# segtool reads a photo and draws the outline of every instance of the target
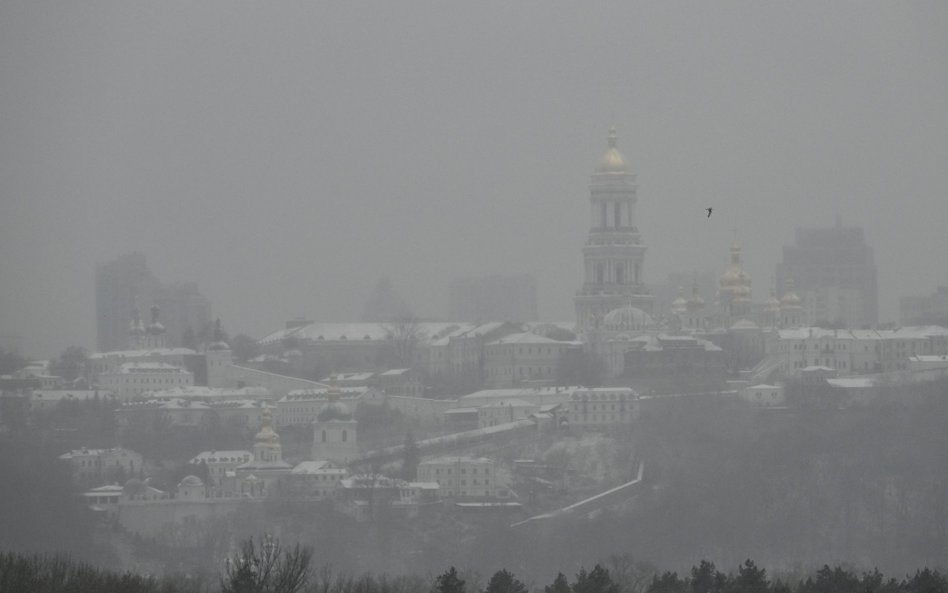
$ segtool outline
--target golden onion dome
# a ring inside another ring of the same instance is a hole
[[[273,428],[272,423],[272,411],[268,408],[263,411],[261,421],[262,427],[255,437],[255,442],[260,443],[279,444],[279,437]]]
[[[802,300],[793,292],[787,292],[780,300],[780,308],[796,307],[800,307]]]
[[[687,300],[683,296],[681,288],[679,286],[677,298],[672,302],[671,307],[671,311],[674,313],[680,313],[685,311],[687,307]]]
[[[608,147],[596,168],[596,173],[629,173],[628,169],[621,154],[617,149],[617,135],[614,127],[610,129],[608,140]]]

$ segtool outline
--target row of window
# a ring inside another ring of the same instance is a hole
[[[437,475],[441,474],[442,472],[441,468],[435,468],[433,472]],[[471,474],[478,474],[478,468],[474,467],[471,471]],[[466,474],[467,472],[466,468],[460,468],[459,473],[462,474]],[[483,472],[486,476],[490,472],[489,468],[483,468]],[[446,468],[445,471],[446,474],[452,474],[452,468]]]
[[[625,408],[623,404],[618,404],[618,409],[616,404],[605,404],[583,404],[575,403],[572,410],[579,412],[581,409],[595,411],[625,411]]]
[[[466,486],[467,484],[466,479],[460,479],[460,486]],[[488,479],[483,479],[483,486],[489,486],[490,484]],[[477,479],[472,479],[472,485],[480,485]],[[439,486],[442,484],[440,480],[436,480]]]

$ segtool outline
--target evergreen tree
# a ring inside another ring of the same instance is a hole
[[[523,583],[514,577],[514,575],[505,569],[496,572],[491,578],[488,583],[485,593],[527,593],[527,588]]]
[[[571,593],[571,589],[566,577],[561,571],[556,577],[552,584],[545,587],[544,589],[544,593]]]
[[[645,593],[687,593],[688,589],[688,582],[679,578],[676,572],[666,572],[659,576],[654,576]]]
[[[945,593],[948,589],[948,579],[937,571],[926,568],[917,572],[913,577],[902,583],[901,589],[906,593]]]
[[[714,563],[704,560],[698,566],[692,568],[691,575],[691,593],[720,593],[724,588],[727,582],[727,576],[716,570]]]
[[[596,564],[592,571],[587,573],[583,567],[576,576],[576,581],[572,586],[573,593],[619,593],[619,587],[612,579],[607,569],[598,564]]]
[[[742,565],[738,567],[738,574],[729,579],[726,589],[726,593],[768,593],[771,589],[770,584],[766,577],[766,572],[763,568],[758,568],[752,560],[748,559]]]
[[[460,579],[455,567],[451,566],[448,570],[437,577],[432,593],[466,593],[465,581]]]

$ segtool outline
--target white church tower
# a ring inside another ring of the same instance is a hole
[[[637,308],[648,314],[652,314],[654,297],[650,295],[644,283],[643,264],[646,247],[642,244],[636,223],[637,187],[636,180],[618,150],[616,130],[612,128],[609,133],[607,150],[592,175],[590,187],[590,226],[587,241],[583,248],[584,266],[584,282],[574,299],[578,330],[583,331],[597,327],[608,312],[626,306]]]
[[[333,377],[330,381],[330,387],[327,394],[328,402],[318,414],[312,425],[314,438],[311,457],[315,460],[327,460],[346,465],[359,457],[356,428],[358,423],[353,419],[351,411],[339,401],[340,392]]]

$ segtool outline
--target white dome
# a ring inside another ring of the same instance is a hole
[[[203,487],[204,485],[203,481],[198,477],[194,475],[189,475],[184,477],[179,484],[179,487]]]
[[[617,331],[642,330],[650,328],[654,326],[654,320],[646,313],[640,309],[630,305],[626,305],[609,312],[603,319],[603,324],[606,329]]]

